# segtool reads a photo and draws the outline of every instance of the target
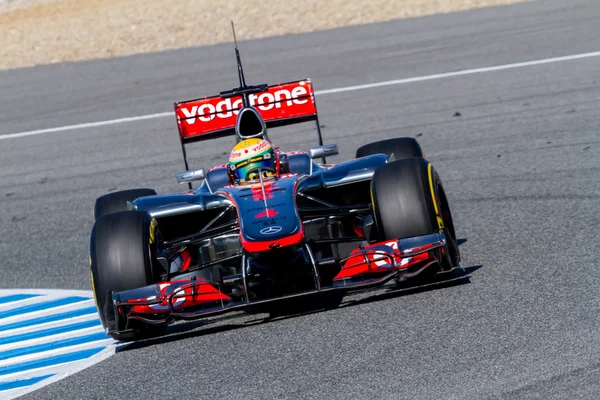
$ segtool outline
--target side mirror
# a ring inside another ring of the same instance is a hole
[[[309,157],[312,159],[323,158],[333,156],[339,154],[337,144],[327,144],[329,145],[324,145],[316,147],[309,149]]]
[[[194,181],[198,181],[204,179],[206,175],[205,176],[205,171],[204,167],[199,169],[181,172],[177,174],[177,182],[180,184],[186,183],[190,183]]]

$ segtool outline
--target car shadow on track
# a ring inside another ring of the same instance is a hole
[[[471,274],[481,268],[482,264],[464,268],[464,270],[456,270],[449,274],[440,274],[424,283],[418,283],[391,285],[358,291],[345,296],[341,293],[337,296],[327,296],[317,295],[290,303],[286,303],[286,313],[280,312],[273,314],[260,314],[266,316],[248,320],[248,314],[241,312],[234,313],[219,317],[206,320],[183,322],[170,326],[165,336],[142,340],[117,347],[119,351],[128,351],[189,338],[211,335],[243,328],[250,326],[270,323],[328,311],[335,309],[355,306],[420,293],[464,285],[470,283]],[[365,298],[353,299],[358,294],[372,294]],[[226,321],[236,321],[233,323],[222,323]]]
[[[381,293],[381,288],[375,288],[370,291],[379,292],[369,297],[343,303],[340,308],[379,301],[394,298],[425,292],[463,285],[470,283],[471,274],[482,267],[482,265],[476,265],[452,272],[452,274],[441,274],[433,278],[422,284],[408,283],[385,288],[385,292]]]
[[[470,283],[471,274],[482,267],[482,265],[467,267],[462,270],[453,271],[452,274],[440,274],[424,283],[408,283],[379,287],[353,292],[345,297],[344,300],[334,307],[323,307],[321,304],[318,308],[312,309],[304,309],[304,311],[291,313],[288,315],[279,315],[262,320],[266,322],[279,321],[296,317],[318,313],[334,309],[349,307],[411,295],[431,291],[458,286]],[[370,294],[369,297],[357,299],[352,298],[360,294]]]
[[[160,344],[183,340],[184,339],[216,334],[222,332],[230,331],[246,327],[246,325],[240,324],[225,324],[198,330],[200,328],[214,324],[218,321],[222,321],[223,317],[218,320],[187,322],[170,326],[164,336],[127,343],[123,343],[116,348],[118,352],[134,350]],[[225,318],[238,318],[239,314],[228,316]]]

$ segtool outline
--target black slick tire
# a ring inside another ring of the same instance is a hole
[[[138,189],[132,189],[109,193],[98,198],[95,203],[94,212],[94,216],[95,220],[107,214],[128,210],[128,205],[126,204],[140,197],[155,195],[157,194],[155,190],[146,188],[140,188]]]
[[[449,260],[444,257],[443,264],[444,269],[451,269],[459,262],[459,257],[452,217],[441,181],[437,173],[431,164],[422,158],[408,158],[391,162],[377,169],[374,174],[371,185],[375,225],[382,240],[407,238],[441,232],[445,234],[448,242]]]
[[[108,331],[115,331],[117,327],[117,320],[112,303],[112,292],[133,289],[149,285],[158,281],[157,275],[154,270],[152,256],[155,252],[156,226],[147,212],[132,210],[108,214],[99,218],[94,225],[91,235],[90,244],[90,258],[93,290],[100,317],[103,325]],[[158,333],[164,328],[144,324],[138,321],[131,321],[135,323],[132,331],[125,334],[112,333],[113,338],[121,340],[134,340]]]
[[[429,178],[430,173],[435,183],[435,172],[430,164],[422,158],[409,158],[389,163],[377,169],[374,174],[371,185],[373,201],[375,223],[381,236],[386,239],[399,238],[397,239],[431,234],[443,228],[437,222],[436,204],[434,204],[435,192],[433,194]]]
[[[422,149],[416,139],[407,137],[403,137],[401,138],[394,138],[371,143],[358,148],[356,152],[356,158],[364,157],[375,154],[384,154],[393,156],[392,160],[399,160],[405,158],[419,157],[423,159],[424,155]]]

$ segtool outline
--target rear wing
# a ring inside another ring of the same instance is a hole
[[[175,113],[182,145],[191,143],[235,134],[236,119],[243,104],[242,95],[236,95],[235,91],[223,92],[219,95],[182,102],[175,103]],[[265,86],[263,91],[249,95],[249,103],[260,113],[266,124],[267,128],[287,125],[309,121],[318,121],[318,118],[312,83],[309,79]],[[316,130],[320,131],[318,123]]]
[[[190,143],[234,135],[237,117],[243,106],[242,95],[234,90],[223,92],[219,95],[175,103],[174,107],[186,170],[189,170],[185,146]],[[277,127],[315,120],[318,137],[319,145],[323,144],[312,83],[310,79],[301,80],[260,87],[248,96],[249,103],[258,111],[265,122],[267,128]]]

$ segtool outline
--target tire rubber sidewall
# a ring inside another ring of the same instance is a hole
[[[128,210],[128,203],[138,198],[157,194],[155,190],[146,188],[140,188],[138,189],[130,189],[106,194],[96,199],[94,210],[94,214],[95,220],[105,215],[116,212]]]
[[[111,331],[117,327],[112,302],[112,291],[122,291],[146,286],[156,282],[156,277],[153,276],[153,264],[151,258],[156,249],[155,237],[156,233],[150,231],[156,228],[156,224],[146,212],[132,210],[108,214],[99,218],[93,226],[90,242],[90,260],[94,294],[103,325]]]
[[[438,182],[437,174],[429,162],[421,158],[408,158],[389,163],[377,169],[373,177],[371,185],[375,222],[381,238],[385,240],[406,238],[431,234],[439,231],[443,228],[438,225],[436,206],[439,211],[439,202],[436,195]]]
[[[384,154],[393,156],[392,160],[399,160],[405,158],[419,157],[423,159],[424,155],[421,147],[416,139],[407,137],[402,137],[400,138],[394,138],[371,143],[360,147],[356,152],[356,158],[364,157],[375,154]]]

